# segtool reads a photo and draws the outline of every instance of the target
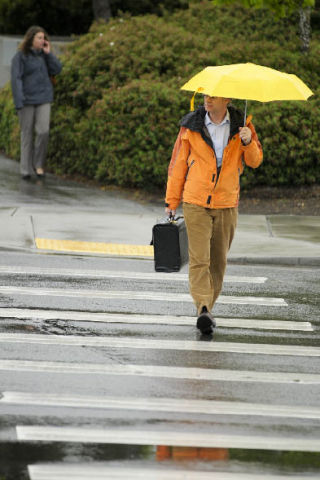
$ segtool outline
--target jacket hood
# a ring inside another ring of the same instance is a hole
[[[198,109],[193,112],[190,112],[183,117],[180,122],[181,126],[200,133],[203,131],[204,124],[204,120],[206,113],[204,106],[200,106]],[[227,107],[230,115],[230,138],[234,135],[239,132],[239,127],[243,127],[243,113],[231,105]]]

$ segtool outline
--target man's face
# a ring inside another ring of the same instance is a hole
[[[231,101],[227,98],[204,95],[204,104],[205,110],[209,113],[220,113],[224,111],[226,111],[228,103]]]

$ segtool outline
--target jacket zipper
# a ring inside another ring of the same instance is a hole
[[[216,156],[214,155],[215,157],[217,173],[213,173],[212,176],[212,180],[211,180],[214,185],[213,184],[212,192],[214,192],[216,185],[218,181],[219,176],[218,173],[219,169],[218,169]],[[210,205],[212,197],[212,194],[210,194],[207,199],[207,205]]]
[[[189,166],[188,167],[187,173],[186,174],[185,179],[186,181],[189,174],[190,169],[195,162],[195,160],[192,160]]]
[[[214,180],[216,180],[214,185],[212,191],[213,192],[215,190],[219,180],[223,166],[224,160],[224,153],[223,155],[221,167],[218,167],[217,162],[216,155],[215,158],[216,162],[217,174],[213,174],[212,178],[212,182],[214,182]],[[209,205],[211,201],[212,195],[209,195],[207,199],[207,204]],[[231,138],[229,137],[228,143],[225,149],[227,148],[230,142]],[[215,178],[216,176],[216,179]]]

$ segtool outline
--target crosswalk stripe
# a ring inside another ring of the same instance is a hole
[[[80,297],[108,299],[143,300],[170,302],[194,302],[189,294],[151,291],[112,291],[64,289],[55,288],[51,289],[5,286],[0,286],[0,293],[5,294],[36,296],[45,296],[68,297],[76,298]],[[272,306],[287,306],[285,300],[281,298],[245,296],[226,296],[220,295],[216,303],[226,304]]]
[[[146,338],[124,337],[91,336],[59,335],[38,334],[0,333],[0,342],[5,343],[20,343],[50,345],[87,346],[118,348],[145,349],[186,351],[217,352],[221,352],[245,354],[289,355],[296,356],[301,356],[316,357],[320,356],[320,347],[308,347],[293,345],[265,344],[254,344],[230,342],[210,342],[152,339]]]
[[[286,405],[276,405],[253,403],[237,402],[210,401],[202,400],[163,398],[121,397],[105,396],[101,397],[78,395],[68,395],[49,393],[13,392],[3,392],[0,399],[0,403],[19,405],[31,405],[57,407],[64,407],[94,409],[117,409],[181,413],[190,413],[213,415],[236,415],[255,416],[278,417],[312,419],[320,419],[320,408],[314,407],[306,407]]]
[[[11,308],[0,308],[0,318],[10,318],[40,320],[67,320],[90,322],[113,323],[140,324],[172,325],[191,326],[195,326],[195,317],[179,316],[153,315],[121,314],[101,313],[78,311],[50,310]],[[246,329],[288,330],[301,331],[314,331],[311,322],[269,320],[238,318],[225,318],[215,317],[218,327]]]
[[[314,438],[311,439],[306,437],[296,438],[292,436],[278,436],[240,435],[223,434],[168,431],[136,430],[114,429],[100,429],[76,427],[54,426],[18,426],[16,427],[17,439],[21,441],[69,442],[113,444],[138,445],[168,445],[173,446],[219,448],[238,448],[243,449],[297,451],[308,452],[319,452],[320,448],[320,438]]]
[[[263,474],[213,471],[170,470],[162,468],[153,469],[149,468],[127,468],[93,465],[90,466],[81,464],[73,465],[57,465],[51,464],[49,465],[29,465],[28,468],[29,475],[31,480],[103,480],[146,480],[225,480],[312,480],[311,476],[297,475],[292,476],[285,475]]]
[[[0,370],[7,371],[21,371],[72,374],[91,374],[117,376],[117,375],[149,377],[154,378],[164,378],[185,379],[215,381],[234,382],[266,383],[306,385],[320,385],[320,374],[310,374],[286,372],[269,372],[234,370],[177,367],[167,366],[145,365],[119,364],[110,364],[78,363],[37,361],[21,360],[0,360]]]
[[[73,269],[44,268],[28,266],[0,266],[0,274],[33,275],[56,276],[68,276],[86,278],[117,278],[126,279],[149,280],[153,280],[157,281],[164,280],[170,282],[188,282],[188,274],[177,273],[147,272],[116,271]],[[261,284],[266,282],[267,277],[255,276],[247,276],[225,275],[224,280],[225,283],[240,283]]]

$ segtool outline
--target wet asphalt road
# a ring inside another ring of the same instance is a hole
[[[28,479],[27,465],[48,466],[54,478],[121,478],[136,478],[141,469],[147,469],[144,477],[153,480],[156,472],[162,472],[164,480],[168,472],[198,472],[199,480],[206,471],[219,480],[218,472],[226,472],[234,478],[260,478],[254,475],[301,475],[294,478],[319,478],[320,406],[320,367],[319,268],[251,266],[229,265],[222,298],[232,297],[234,303],[218,303],[215,310],[218,325],[213,339],[200,337],[193,323],[195,312],[192,303],[180,295],[189,293],[186,278],[176,280],[169,274],[167,279],[114,277],[111,272],[138,272],[153,274],[153,261],[64,255],[34,254],[0,251],[0,392],[0,480]],[[64,427],[76,427],[76,438],[50,440],[48,431],[43,432],[47,441],[28,440],[17,442],[17,426],[59,427],[59,432],[65,432]],[[80,437],[83,428],[129,435],[139,431],[139,439],[102,442]],[[213,448],[205,456],[199,445],[208,437],[227,440],[222,449]],[[198,449],[179,450],[180,435],[186,440],[192,437]],[[92,321],[94,313],[112,314],[117,320]],[[48,478],[35,468],[30,470],[32,480]],[[281,322],[279,327],[261,328],[269,320]],[[172,444],[164,442],[168,432],[177,435]],[[254,298],[258,303],[241,304],[242,297]],[[171,446],[163,460],[160,445]],[[266,305],[273,299],[283,299],[284,304]],[[172,318],[184,319],[185,324],[173,325]],[[122,294],[115,299],[103,295],[107,292]],[[51,319],[42,318],[38,311],[51,314]],[[107,339],[110,343],[98,345],[96,339]],[[75,344],[64,343],[68,336],[75,339]],[[210,345],[222,346],[221,351],[210,350]],[[245,320],[253,321],[250,328],[243,328]],[[258,344],[258,352],[254,353],[249,349]],[[48,337],[55,338],[55,343],[47,344]],[[274,345],[270,350],[264,351],[264,345]],[[262,282],[254,284],[254,278],[263,278]],[[70,469],[78,467],[73,477]],[[62,467],[69,467],[63,477]],[[161,404],[150,405],[150,399]],[[259,438],[264,439],[259,449]],[[140,292],[143,298],[134,298]],[[156,439],[165,439],[159,445]]]
[[[138,260],[90,255],[40,253],[34,246],[35,236],[44,235],[53,238],[98,241],[126,241],[121,235],[131,229],[135,242],[147,244],[153,222],[164,211],[162,206],[133,201],[110,190],[104,192],[50,176],[43,182],[33,178],[29,184],[19,180],[18,164],[1,156],[0,169],[1,200],[0,297],[0,480],[99,480],[142,480],[267,480],[320,478],[320,374],[319,268],[277,266],[277,256],[317,259],[318,219],[310,217],[293,226],[292,219],[274,218],[266,231],[266,216],[241,218],[235,250],[240,257],[252,251],[275,257],[275,266],[229,265],[223,292],[214,310],[218,326],[213,338],[201,338],[195,327],[195,311],[189,296],[185,266],[180,276],[154,274],[152,260]],[[290,228],[278,228],[290,219]],[[122,229],[114,231],[114,218]]]

